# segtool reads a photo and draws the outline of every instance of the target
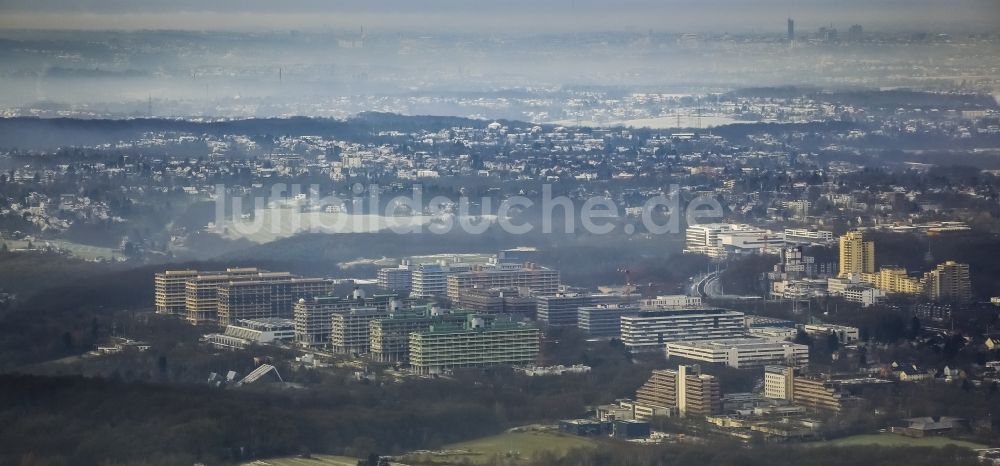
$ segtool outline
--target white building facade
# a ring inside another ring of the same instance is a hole
[[[785,364],[795,366],[808,365],[808,346],[789,342],[775,342],[760,338],[740,338],[738,339],[702,341],[692,341],[672,342],[666,344],[666,352],[667,358],[678,357],[709,363],[722,364],[735,368],[751,368],[779,364]]]

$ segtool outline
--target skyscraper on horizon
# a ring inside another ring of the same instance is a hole
[[[794,21],[792,18],[788,18],[787,21],[787,39],[790,43],[794,41]]]

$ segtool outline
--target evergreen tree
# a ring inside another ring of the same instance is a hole
[[[913,316],[910,323],[909,334],[909,339],[913,340],[918,338],[920,335],[922,330],[922,326],[920,321],[918,317]]]

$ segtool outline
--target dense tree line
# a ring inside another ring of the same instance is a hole
[[[491,434],[511,425],[577,414],[582,400],[574,400],[572,385],[582,385],[579,380],[548,378],[515,378],[500,374],[477,374],[478,384],[460,373],[456,380],[425,380],[394,385],[331,384],[320,390],[223,390],[200,386],[155,385],[73,377],[0,376],[0,464],[188,464],[199,461],[219,464],[302,452],[343,454],[364,458],[374,452],[389,454],[419,448],[436,448],[448,443]],[[934,449],[861,447],[840,448],[789,446],[746,447],[720,439],[704,444],[638,446],[614,442],[602,443],[600,448],[573,450],[564,457],[546,452],[528,460],[529,465],[683,465],[886,464],[976,464],[971,451],[957,448]],[[935,412],[958,415],[985,407],[976,401],[963,409],[961,398],[939,387],[911,385],[902,388],[906,393],[885,392],[886,397],[908,396],[931,403],[914,416]],[[505,464],[506,459],[496,458],[490,464]],[[942,402],[955,406],[954,410],[940,406]]]
[[[94,349],[94,345],[107,337],[118,312],[136,313],[152,311],[154,273],[166,268],[216,270],[234,266],[258,266],[275,270],[296,270],[287,268],[288,264],[263,261],[243,261],[180,263],[167,266],[161,264],[130,268],[126,265],[93,263],[73,260],[57,254],[35,253],[0,253],[0,280],[5,286],[4,291],[18,295],[15,303],[0,314],[0,371],[8,371],[20,366],[83,353]],[[339,270],[333,265],[327,264],[329,271]]]
[[[369,451],[353,451],[351,446],[369,444],[383,452],[437,444],[495,432],[503,427],[492,405],[461,399],[460,391],[446,390],[450,397],[435,399],[416,394],[378,389],[356,393],[311,391],[291,395],[218,390],[205,387],[186,387],[124,383],[97,379],[0,376],[0,419],[4,419],[0,432],[0,464],[15,464],[31,457],[35,464],[108,464],[112,463],[191,464],[197,461],[216,463],[295,453],[304,447],[314,451],[366,456]]]
[[[424,130],[433,131],[459,126],[483,128],[491,122],[457,117],[422,116],[410,116],[373,112],[366,112],[346,121],[327,118],[311,118],[307,117],[231,120],[204,122],[151,118],[123,119],[118,120],[62,118],[43,119],[28,117],[0,118],[0,138],[6,147],[34,149],[57,149],[62,146],[96,145],[112,140],[128,140],[141,138],[147,132],[185,132],[195,134],[241,134],[257,136],[272,135],[316,135],[350,139],[360,142],[374,141],[379,132],[393,130],[408,132]],[[530,124],[503,120],[507,123],[530,127]]]
[[[935,466],[943,464],[958,466],[972,466],[980,464],[971,450],[954,447],[938,448],[889,448],[873,446],[856,446],[848,448],[818,447],[792,447],[769,445],[756,448],[743,448],[739,444],[713,443],[701,445],[687,445],[637,446],[625,444],[616,444],[594,449],[574,449],[564,456],[546,453],[537,456],[528,464],[554,466],[678,466],[701,465],[727,466],[795,466],[806,464],[817,466],[839,466],[847,464],[874,466],[891,466],[902,464],[917,466]],[[491,464],[501,464],[498,459]]]
[[[126,382],[119,377],[93,379],[69,376],[0,375],[0,464],[13,464],[30,457],[37,464],[91,464],[144,461],[151,464],[234,461],[309,451],[366,457],[370,452],[397,453],[410,449],[439,447],[444,444],[492,434],[512,426],[583,416],[587,407],[631,394],[662,361],[631,362],[621,346],[582,349],[595,370],[590,374],[538,377],[514,376],[509,370],[483,371],[460,371],[448,379],[358,380],[345,375],[321,375],[303,390],[265,383],[237,389],[214,388],[204,385]],[[556,345],[573,346],[575,338],[566,334]],[[163,360],[164,371],[174,364]]]
[[[623,285],[626,278],[620,268],[630,269],[634,283],[667,287],[673,292],[691,276],[704,270],[708,263],[704,256],[679,255],[680,237],[631,237],[622,234],[588,235],[544,234],[537,231],[523,235],[505,233],[498,226],[478,235],[456,232],[445,234],[422,233],[400,235],[391,231],[357,234],[302,234],[226,254],[223,258],[245,262],[252,259],[271,262],[286,262],[302,269],[330,272],[331,264],[360,258],[405,257],[413,255],[442,254],[458,251],[467,252],[494,253],[502,249],[520,246],[537,246],[539,250],[536,262],[560,270],[563,283],[575,286]]]

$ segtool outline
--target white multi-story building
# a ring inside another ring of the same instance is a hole
[[[766,326],[761,326],[757,327],[751,327],[747,329],[748,334],[754,337],[764,339],[773,342],[780,342],[792,340],[796,337],[798,332],[796,328],[792,327]]]
[[[843,278],[827,278],[827,288],[828,294],[835,296],[843,296],[847,289],[851,287],[866,286],[859,281],[860,276],[855,274],[855,275]]]
[[[625,304],[639,300],[641,296],[637,294],[607,293],[558,293],[550,295],[536,296],[537,311],[536,316],[537,321],[550,326],[576,326],[578,322],[578,310],[583,307],[603,305],[612,305]]]
[[[421,264],[413,268],[411,276],[411,296],[415,298],[420,298],[443,297],[447,295],[447,276],[454,274],[472,270],[472,264],[458,263],[447,264],[435,263],[433,264]]]
[[[507,264],[503,263],[491,268],[477,268],[471,271],[451,274],[447,276],[446,294],[453,303],[459,301],[463,292],[473,288],[489,289],[493,288],[526,289],[536,295],[550,295],[558,292],[560,284],[560,275],[558,271],[545,268],[532,264]]]
[[[620,318],[621,324],[622,342],[628,347],[634,350],[661,350],[666,343],[677,341],[737,338],[744,335],[744,313],[721,309],[703,309],[685,309],[645,311],[633,316],[624,316]]]
[[[537,327],[520,322],[498,321],[487,323],[480,317],[470,315],[465,325],[446,325],[432,326],[428,331],[410,333],[409,344],[410,363],[414,372],[421,374],[435,374],[458,368],[477,367],[489,367],[499,365],[520,365],[535,364],[538,355],[540,344],[540,332]]]
[[[777,233],[769,230],[756,228],[745,225],[739,225],[739,228],[734,228],[729,231],[721,233],[719,237],[724,253],[728,255],[752,254],[757,253],[773,253],[779,251],[785,244],[783,233]]]
[[[633,306],[623,304],[611,305],[605,304],[601,305],[584,307],[579,308],[578,313],[577,326],[584,333],[592,337],[619,337],[621,328],[621,317],[629,315],[634,315],[639,313],[639,309]]]
[[[825,243],[832,242],[834,238],[833,232],[828,231],[801,229],[784,229],[784,235],[785,241],[789,243]]]
[[[854,275],[844,278],[831,278],[827,279],[827,291],[830,296],[842,296],[846,301],[859,303],[866,307],[874,304],[885,298],[886,294],[883,290],[873,287],[858,280],[858,276]]]
[[[684,252],[705,254],[711,257],[723,257],[724,253],[719,236],[722,233],[731,229],[731,224],[700,224],[698,225],[689,225],[686,231],[685,246]]]
[[[301,298],[293,306],[293,318],[295,326],[295,334],[297,345],[304,347],[325,347],[329,342],[331,327],[331,318],[334,313],[349,311],[354,304],[352,300],[336,297],[314,297],[309,299]]]
[[[841,344],[849,344],[858,341],[860,336],[859,329],[854,327],[830,324],[807,324],[802,327],[804,331],[811,336],[823,336],[831,334],[836,335]]]
[[[370,348],[370,325],[373,320],[389,317],[389,313],[383,309],[372,308],[357,308],[344,312],[332,314],[331,319],[330,348],[335,352],[345,354],[358,353],[366,353]]]
[[[375,308],[388,313],[396,312],[404,305],[395,294],[376,295],[369,298],[363,297],[357,289],[353,296],[344,297],[326,296],[299,300],[294,304],[293,313],[295,328],[295,340],[300,347],[309,348],[324,348],[330,344],[334,315],[348,312],[352,309],[367,308]]]
[[[701,253],[713,258],[720,259],[732,254],[756,253],[777,250],[784,245],[784,233],[778,233],[744,224],[732,224],[714,223],[693,225],[687,227],[686,236],[685,252],[692,253]]]
[[[684,295],[661,295],[654,298],[644,299],[640,302],[640,310],[650,310],[697,307],[702,305],[702,301],[700,297],[695,297]]]
[[[886,297],[886,293],[879,288],[855,286],[846,289],[843,294],[844,299],[850,302],[860,303],[865,307],[867,307],[877,303]]]
[[[723,364],[736,368],[748,368],[779,364],[799,366],[808,364],[809,346],[788,342],[774,342],[761,338],[737,338],[739,339],[670,342],[666,344],[666,352],[667,358],[678,357],[709,363]]]
[[[780,250],[780,260],[774,267],[773,272],[769,272],[769,277],[773,280],[795,280],[801,278],[806,278],[815,276],[817,269],[814,256],[804,256],[801,245],[792,247],[785,247]]]
[[[777,298],[799,300],[827,296],[828,285],[827,281],[823,279],[797,279],[793,280],[781,280],[772,282],[771,296]]]
[[[795,369],[792,367],[781,365],[775,365],[773,366],[766,366],[764,370],[764,397],[770,399],[791,400],[793,396],[793,389]]]
[[[412,277],[412,271],[408,263],[404,261],[404,263],[396,267],[390,267],[382,268],[377,271],[377,283],[379,287],[390,290],[397,291],[406,291],[411,289]]]
[[[782,207],[790,212],[794,217],[802,219],[807,217],[812,206],[811,202],[807,200],[794,200],[792,201],[786,201],[782,203]]]

